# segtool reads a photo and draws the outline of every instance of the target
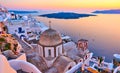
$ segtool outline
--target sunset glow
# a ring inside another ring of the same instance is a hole
[[[0,73],[120,73],[120,0],[0,0],[0,65]]]
[[[82,9],[116,9],[120,8],[120,0],[1,0],[0,3],[8,8],[13,9],[40,9],[47,10],[45,9],[54,10],[58,10],[56,9],[60,10],[58,9],[67,10]]]

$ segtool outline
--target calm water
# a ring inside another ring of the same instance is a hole
[[[52,28],[57,30],[64,34],[71,36],[74,41],[78,41],[77,40],[82,38],[90,40],[89,41],[89,50],[94,53],[95,56],[104,56],[106,57],[106,61],[111,62],[113,57],[113,54],[116,53],[120,54],[120,14],[98,14],[100,15],[89,17],[77,19],[67,19],[69,20],[63,19],[57,19],[41,17],[37,17],[37,19],[43,22],[47,25],[48,25],[49,20],[52,21]]]

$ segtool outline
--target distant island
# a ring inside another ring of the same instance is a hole
[[[51,18],[62,19],[76,19],[84,17],[95,16],[97,15],[87,14],[81,14],[68,12],[58,12],[60,13],[55,13],[47,14],[39,15],[39,16]]]
[[[108,10],[96,11],[95,11],[91,13],[95,13],[106,14],[120,14],[120,9],[115,9],[113,10]]]
[[[9,10],[9,12],[14,12],[16,14],[24,14],[35,13],[39,13],[36,11],[25,11],[13,10]]]

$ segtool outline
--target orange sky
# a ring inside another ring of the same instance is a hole
[[[116,9],[120,8],[120,0],[0,0],[0,3],[6,7],[8,8],[17,9],[40,9],[47,10],[45,9],[54,10],[72,10],[81,9],[85,10],[98,9]]]

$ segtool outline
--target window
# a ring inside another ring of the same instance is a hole
[[[62,54],[61,53],[61,50],[59,46],[58,48],[58,55]]]
[[[78,61],[81,62],[82,62],[82,60]]]
[[[67,69],[70,70],[72,67],[71,66]]]
[[[51,56],[51,50],[49,48],[48,52],[48,55]]]

